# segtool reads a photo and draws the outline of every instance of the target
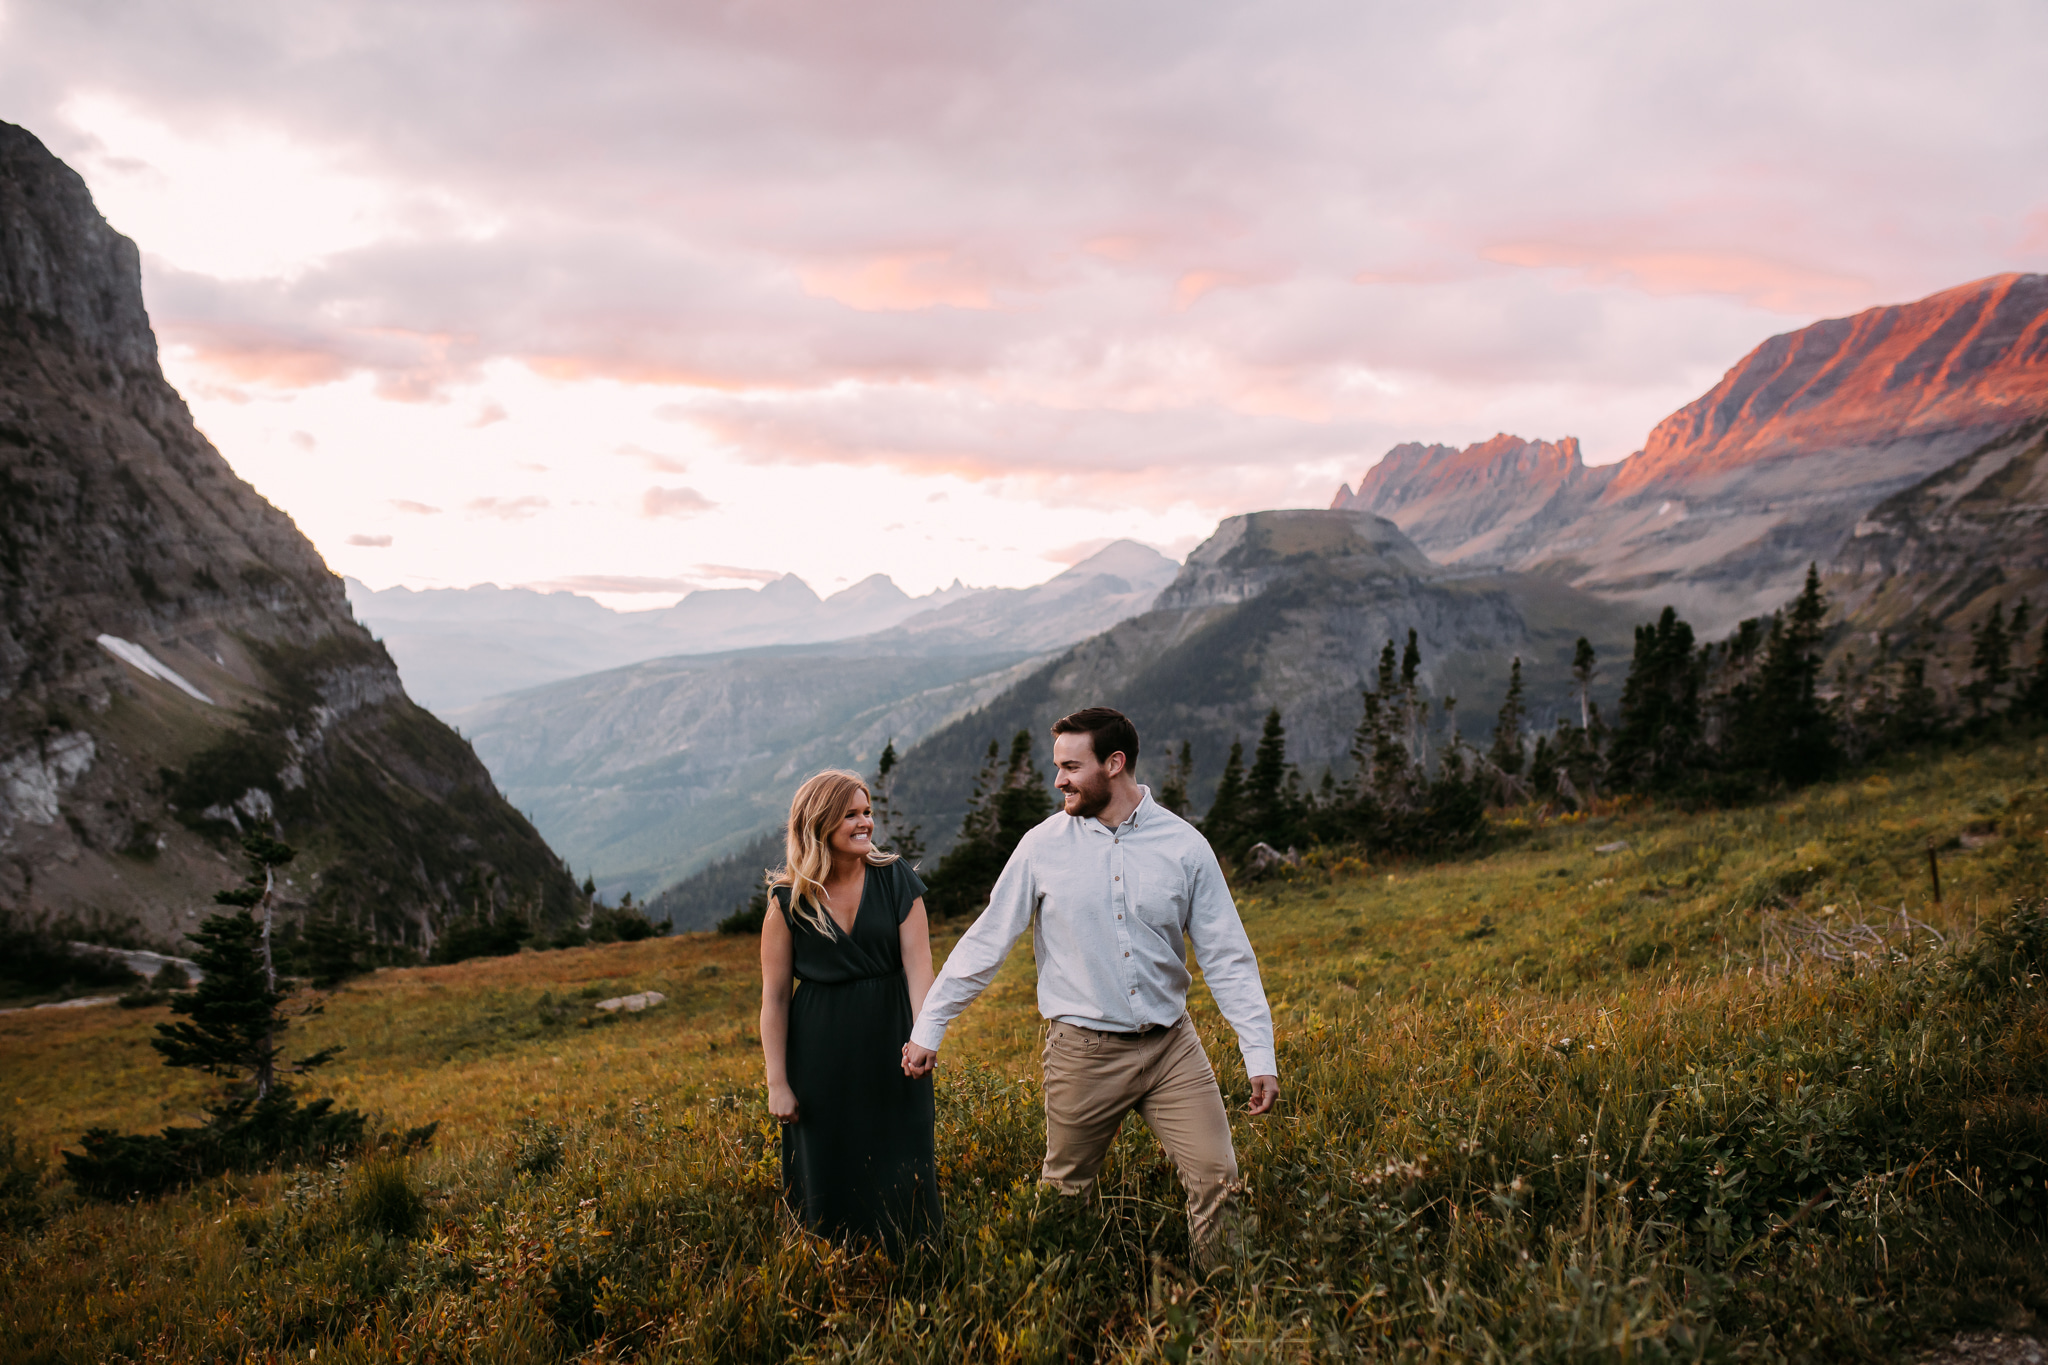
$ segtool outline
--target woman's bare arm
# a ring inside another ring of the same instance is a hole
[[[934,979],[926,909],[921,897],[913,902],[912,908],[899,927],[900,954],[907,980],[909,1000],[913,1020],[920,1011]]]
[[[762,995],[760,1031],[769,1094],[768,1111],[782,1123],[798,1119],[797,1102],[787,1078],[787,1046],[789,1011],[793,990],[793,946],[789,928],[771,892],[762,927],[760,950],[762,974]]]

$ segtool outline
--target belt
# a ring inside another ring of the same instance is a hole
[[[1135,1041],[1157,1033],[1165,1032],[1177,1027],[1179,1020],[1172,1024],[1149,1024],[1135,1031],[1120,1031],[1093,1029],[1086,1026],[1070,1025],[1099,1037],[1122,1041]]]

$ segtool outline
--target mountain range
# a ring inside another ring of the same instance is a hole
[[[341,584],[289,519],[233,474],[164,377],[141,293],[139,252],[99,215],[82,180],[22,128],[0,123],[0,758],[0,911],[23,920],[140,937],[171,947],[242,870],[234,836],[249,829],[278,833],[301,849],[286,875],[285,901],[349,918],[389,939],[427,946],[455,903],[513,905],[558,921],[576,912],[579,896],[558,857],[503,798],[468,745],[408,699],[390,657],[351,616]]]
[[[1535,443],[1506,435],[1460,450],[1440,445],[1398,446],[1332,503],[1384,514],[1408,531],[1427,554],[1446,564],[1495,565],[1555,575],[1585,590],[1652,610],[1673,603],[1710,635],[1778,605],[1795,593],[1808,562],[1829,563],[1865,513],[2048,408],[2048,275],[2008,274],[1770,338],[1746,356],[1711,390],[1655,426],[1642,450],[1613,465],[1587,467],[1574,439]]]
[[[1119,541],[1044,584],[1028,589],[970,588],[959,583],[914,599],[879,573],[821,600],[801,578],[789,573],[755,588],[696,590],[669,608],[618,613],[583,595],[484,584],[464,589],[373,589],[348,579],[350,605],[396,659],[412,694],[436,713],[453,714],[491,697],[651,659],[857,638],[899,628],[915,650],[1039,649],[1070,641],[1143,608],[1174,573],[1174,562],[1136,542]]]
[[[792,781],[822,767],[871,768],[887,742],[902,747],[1008,685],[1021,663],[1104,630],[1149,606],[1180,566],[1142,544],[1120,540],[1035,588],[965,591],[878,632],[840,641],[668,656],[447,710],[507,793],[579,870],[593,875],[603,895],[647,895],[744,843],[778,818]]]

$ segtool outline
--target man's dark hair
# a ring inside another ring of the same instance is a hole
[[[1127,771],[1135,772],[1139,753],[1139,736],[1133,723],[1119,711],[1106,707],[1090,707],[1057,719],[1050,731],[1055,736],[1073,733],[1087,733],[1091,738],[1092,750],[1098,762],[1105,762],[1110,754],[1120,752],[1125,755]]]

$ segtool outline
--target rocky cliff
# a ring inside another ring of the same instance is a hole
[[[1996,600],[2010,609],[2021,595],[2038,604],[2048,599],[2048,415],[2003,434],[1917,484],[1886,499],[1857,522],[1834,562],[1828,585],[1853,627],[1868,632],[1894,630],[1919,622],[1929,638],[1942,635],[1942,626],[1975,619]]]
[[[1362,477],[1356,495],[1344,489],[1332,506],[1370,511],[1394,521],[1428,554],[1439,563],[1510,564],[1527,555],[1544,532],[1574,520],[1592,505],[1615,473],[1615,466],[1586,467],[1576,438],[1533,442],[1506,433],[1459,450],[1451,446],[1410,443],[1395,447]]]
[[[389,656],[351,617],[341,584],[288,518],[232,473],[163,376],[141,296],[138,250],[99,216],[82,181],[23,129],[0,123],[0,909],[47,920],[139,927],[145,937],[172,942],[239,873],[230,842],[239,828],[278,828],[305,853],[292,869],[291,899],[351,914],[388,936],[423,943],[455,902],[495,901],[557,918],[573,912],[574,889],[558,859],[501,796],[466,743],[407,700]]]
[[[1641,451],[1608,469],[1576,469],[1576,453],[1504,437],[1457,453],[1446,447],[1398,446],[1343,502],[1389,515],[1443,562],[1500,564],[1555,574],[1599,595],[1649,606],[1675,603],[1709,633],[1793,596],[1808,561],[1829,562],[1867,511],[2048,408],[2048,275],[2008,274],[1771,338],[1751,352],[1708,393],[1658,424]]]

